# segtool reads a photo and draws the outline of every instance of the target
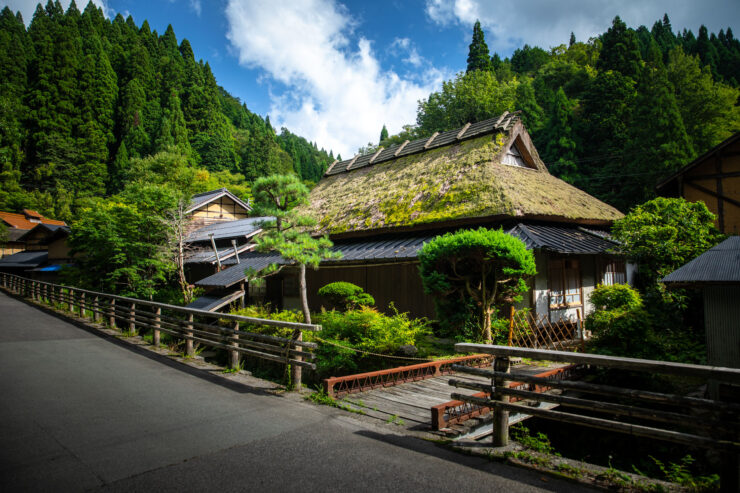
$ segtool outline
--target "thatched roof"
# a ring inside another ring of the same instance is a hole
[[[317,217],[320,232],[336,234],[367,231],[446,226],[465,220],[483,220],[515,218],[532,218],[586,224],[606,225],[623,216],[619,211],[561,180],[550,175],[516,114],[505,114],[500,117],[397,146],[372,154],[333,164],[325,176],[310,193],[310,204],[303,210]],[[513,146],[519,151],[521,166],[503,163]]]

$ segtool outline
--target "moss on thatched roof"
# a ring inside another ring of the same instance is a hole
[[[359,231],[449,223],[460,219],[525,218],[551,219],[572,222],[607,223],[623,216],[619,211],[561,180],[549,174],[537,155],[524,128],[519,123],[507,131],[497,131],[472,139],[324,177],[310,193],[310,204],[302,211],[312,214],[319,222],[319,232],[336,234]],[[530,155],[532,169],[502,164],[501,158],[515,139]]]

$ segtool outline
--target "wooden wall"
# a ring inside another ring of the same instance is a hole
[[[740,141],[739,141],[711,155],[704,161],[695,166],[679,178],[680,195],[691,202],[703,201],[707,206],[717,217],[716,225],[723,233],[740,235]]]
[[[196,210],[191,214],[192,220],[192,224],[197,227],[200,227],[222,221],[231,221],[241,219],[245,219],[249,216],[249,212],[228,197],[224,196],[211,202]]]
[[[307,269],[307,284],[309,299],[309,306],[315,310],[327,303],[317,293],[318,289],[329,283],[340,281],[350,282],[361,287],[375,298],[377,309],[389,313],[388,306],[391,301],[400,312],[409,312],[410,316],[416,318],[422,317],[435,318],[433,299],[424,293],[418,270],[418,263],[405,263],[401,264],[374,266],[370,265],[350,267],[322,267],[315,271]]]
[[[738,330],[738,320],[740,320],[740,286],[710,286],[703,289],[705,316],[705,325],[707,341],[708,365],[736,368],[740,368],[740,330]]]

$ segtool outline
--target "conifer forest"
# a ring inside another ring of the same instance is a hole
[[[50,1],[44,6],[39,5],[27,29],[21,16],[6,7],[0,17],[0,210],[15,211],[28,207],[55,218],[71,221],[87,198],[116,196],[132,181],[173,160],[197,177],[192,193],[227,185],[248,199],[249,185],[257,178],[277,173],[293,173],[309,184],[318,181],[335,156],[285,128],[275,130],[267,117],[258,115],[218,85],[207,61],[196,60],[188,39],[179,40],[171,25],[161,34],[151,30],[146,20],[138,26],[131,17],[108,19],[91,2],[81,12],[73,1],[65,12],[59,3]],[[489,52],[480,23],[474,25],[466,69],[439,89],[418,102],[417,119],[393,136],[383,127],[378,145],[387,145],[449,129],[519,109],[550,172],[623,211],[654,196],[654,184],[740,129],[740,42],[729,28],[712,34],[706,29],[673,31],[668,14],[651,26],[628,27],[619,17],[598,37],[579,41],[572,34],[568,43],[546,48],[525,45],[506,58]]]
[[[307,182],[316,182],[334,157],[286,129],[275,130],[268,119],[251,112],[244,103],[228,94],[216,81],[207,61],[197,60],[187,39],[178,40],[172,25],[162,34],[152,31],[146,21],[137,26],[132,17],[107,19],[99,8],[90,3],[81,12],[73,1],[65,12],[58,2],[49,1],[44,8],[39,5],[27,29],[21,16],[5,7],[0,17],[0,210],[15,211],[28,207],[54,218],[71,221],[87,198],[112,196],[122,191],[129,182],[141,177],[141,168],[152,168],[151,159],[189,169],[195,178],[191,194],[224,185],[248,199],[250,183],[258,177],[276,173],[294,173]]]

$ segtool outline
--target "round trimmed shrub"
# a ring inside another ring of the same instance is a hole
[[[318,294],[328,300],[331,305],[335,308],[345,311],[365,306],[373,306],[375,302],[374,298],[363,290],[360,286],[347,282],[336,282],[325,285],[318,290]]]

